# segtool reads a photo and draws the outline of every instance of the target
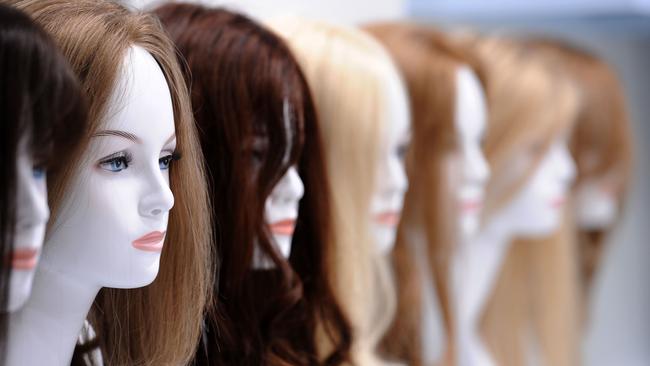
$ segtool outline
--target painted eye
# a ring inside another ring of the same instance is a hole
[[[33,167],[32,173],[34,178],[37,179],[44,179],[45,177],[46,172],[44,168],[42,167]]]
[[[128,168],[132,160],[132,156],[125,152],[119,152],[102,159],[98,164],[101,169],[112,172],[120,172]]]
[[[180,159],[180,154],[176,153],[174,153],[163,157],[159,159],[159,166],[161,170],[168,170],[171,165],[173,161],[176,161]]]
[[[404,160],[405,157],[408,149],[408,145],[406,144],[405,144],[398,147],[397,152],[398,157],[402,160]]]

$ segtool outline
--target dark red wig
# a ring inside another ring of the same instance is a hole
[[[209,177],[214,210],[215,244],[222,260],[220,274],[216,274],[215,303],[208,313],[204,338],[195,362],[201,365],[336,365],[347,359],[350,345],[350,329],[335,300],[328,282],[325,263],[330,219],[327,182],[316,113],[305,78],[288,48],[280,38],[247,17],[229,11],[188,4],[167,4],[154,10],[178,47],[182,62],[187,64],[186,76],[191,89],[193,106]],[[274,245],[264,215],[265,201],[278,181],[292,165],[297,165],[306,192],[301,201],[289,261],[284,259]],[[253,252],[256,246],[274,262],[274,270],[252,270]],[[320,358],[316,338],[316,328],[322,326],[334,347]],[[289,124],[286,120],[285,105],[289,106]]]

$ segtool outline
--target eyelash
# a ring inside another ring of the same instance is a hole
[[[103,159],[98,163],[99,167],[105,170],[116,173],[124,170],[128,168],[131,163],[133,159],[132,155],[127,152],[118,152],[107,157]],[[172,153],[163,157],[158,160],[160,169],[165,170],[169,169],[173,161],[177,161],[181,159],[181,154],[177,152]]]
[[[174,152],[171,154],[163,157],[159,159],[159,166],[161,170],[165,170],[169,169],[173,161],[177,161],[181,159],[181,154],[177,152]],[[162,165],[160,165],[164,163],[165,164],[164,168]]]
[[[408,144],[404,144],[400,146],[399,145],[397,152],[398,155],[400,159],[404,159],[408,150]]]
[[[133,159],[131,154],[127,152],[117,152],[101,160],[98,164],[100,168],[115,173],[127,169],[129,165]],[[123,165],[123,167],[119,166]]]

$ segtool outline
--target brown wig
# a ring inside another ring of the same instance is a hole
[[[575,82],[581,93],[581,102],[576,124],[570,140],[571,149],[576,162],[578,174],[575,186],[579,187],[584,181],[606,177],[615,176],[615,185],[612,190],[615,194],[620,205],[623,206],[631,178],[632,156],[632,141],[629,118],[626,106],[624,92],[614,71],[608,64],[594,55],[575,46],[555,40],[545,39],[534,39],[529,41],[543,57],[557,67],[563,69]],[[580,264],[581,286],[584,295],[589,295],[593,280],[599,266],[610,227],[599,230],[591,230],[576,228]]]
[[[464,40],[466,46],[475,52],[484,70],[487,81],[487,94],[489,107],[488,126],[485,144],[485,152],[492,173],[486,190],[486,206],[483,215],[486,221],[501,208],[509,203],[530,178],[553,142],[569,134],[576,121],[579,103],[579,93],[569,77],[560,70],[547,64],[525,43],[497,36],[469,36]],[[576,331],[578,311],[576,297],[577,284],[574,248],[564,219],[563,225],[546,238],[532,240],[519,238],[511,240],[495,284],[481,314],[480,334],[497,364],[506,366],[526,364],[530,341],[535,341],[539,347],[542,364],[558,366],[579,364],[578,345]],[[510,174],[514,157],[526,151],[532,151],[534,155],[532,162],[525,171],[515,177]]]
[[[189,96],[171,41],[167,38],[158,21],[151,15],[129,11],[117,2],[108,0],[24,0],[14,2],[52,35],[80,80],[83,92],[88,96],[90,130],[81,138],[84,151],[93,133],[102,127],[125,54],[130,47],[136,45],[148,51],[158,63],[170,89],[172,101],[178,150],[184,157],[170,168],[170,187],[175,199],[175,204],[169,215],[168,229],[157,278],[150,286],[134,289],[119,289],[103,288],[96,297],[88,317],[99,338],[105,363],[111,365],[177,365],[189,362],[198,344],[205,306],[212,292],[211,280],[213,257],[210,244],[211,236],[209,205],[200,148],[192,118]],[[68,190],[69,182],[75,173],[80,157],[48,177],[49,197],[53,223]]]
[[[395,273],[398,292],[398,312],[390,331],[384,339],[383,346],[388,354],[411,365],[422,365],[421,322],[421,270],[414,262],[414,246],[421,244],[414,241],[414,232],[423,232],[431,277],[435,285],[446,333],[446,349],[443,355],[445,362],[453,364],[454,347],[453,308],[448,289],[451,256],[456,238],[458,226],[454,219],[456,215],[448,167],[452,157],[458,150],[457,132],[455,127],[456,79],[459,68],[468,66],[483,81],[482,73],[476,60],[442,33],[428,27],[402,23],[383,23],[370,25],[366,28],[382,42],[392,55],[403,75],[408,87],[412,113],[413,139],[407,161],[409,180],[409,190],[405,198],[404,210],[392,259]]]
[[[0,5],[0,94],[0,153],[4,161],[0,166],[0,259],[0,308],[5,309],[8,300],[11,269],[4,260],[13,251],[13,236],[16,219],[17,174],[16,165],[19,142],[26,138],[35,166],[47,170],[56,169],[60,163],[67,161],[74,150],[80,137],[84,133],[87,113],[86,104],[76,77],[54,43],[44,31],[23,13],[4,5]],[[0,355],[5,355],[6,314],[0,314]],[[0,356],[1,364],[4,357]]]
[[[196,364],[263,365],[296,365],[337,364],[346,359],[350,343],[350,330],[334,299],[327,278],[325,263],[329,229],[328,187],[316,114],[308,87],[300,69],[286,45],[278,37],[245,16],[218,8],[213,9],[191,4],[167,4],[155,10],[189,66],[186,75],[191,86],[195,118],[201,132],[201,141],[210,178],[211,199],[214,203],[215,235],[223,263],[214,285],[219,291],[207,320],[203,343],[196,356]],[[306,192],[302,198],[289,261],[283,258],[273,243],[264,215],[264,203],[277,183],[291,165],[297,165]],[[323,325],[336,347],[320,361],[315,338],[316,327]],[[255,245],[274,262],[274,269],[254,271],[252,262]]]

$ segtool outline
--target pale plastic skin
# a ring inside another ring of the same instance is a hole
[[[12,314],[10,318],[7,363],[13,365],[69,365],[79,332],[95,297],[102,287],[135,288],[149,285],[158,275],[160,255],[160,243],[138,248],[135,241],[148,233],[167,231],[168,214],[174,203],[174,198],[169,186],[169,158],[175,150],[175,126],[171,95],[163,73],[153,57],[141,47],[133,46],[127,50],[122,68],[109,105],[109,112],[98,134],[92,137],[67,190],[70,194],[63,199],[61,212],[54,223],[51,234],[46,240],[41,260],[35,275],[32,296],[21,310]],[[132,160],[126,164],[122,161],[105,162],[108,156],[127,151]],[[133,141],[126,137],[111,135],[105,131],[120,131],[138,139]]]
[[[276,185],[265,203],[265,218],[270,227],[273,241],[283,258],[288,259],[291,253],[293,233],[298,216],[299,204],[304,194],[304,186],[302,181],[295,166],[291,166]],[[261,253],[256,245],[253,260],[253,269],[270,269],[275,267],[274,263],[268,258]]]
[[[459,218],[459,229],[461,238],[472,238],[477,232],[480,226],[480,221],[486,186],[490,173],[490,171],[481,146],[487,123],[487,115],[486,98],[479,80],[475,73],[465,65],[458,69],[456,80],[456,87],[455,126],[457,133],[459,145],[459,154],[454,160],[454,165],[460,167],[460,181],[456,190]]]
[[[410,141],[411,132],[410,127],[410,117],[408,96],[404,86],[398,75],[391,74],[388,79],[387,88],[389,108],[387,122],[382,131],[385,137],[378,156],[375,190],[371,202],[371,230],[379,253],[387,255],[394,247],[405,194],[408,188],[408,179],[405,172],[404,153]]]
[[[564,203],[575,175],[575,164],[568,150],[566,139],[558,138],[549,149],[533,174],[510,202],[492,215],[488,219],[475,238],[466,242],[461,242],[454,256],[451,285],[457,316],[456,320],[458,361],[460,366],[484,366],[496,364],[480,337],[480,317],[494,285],[502,262],[513,238],[538,238],[547,237],[559,229],[561,223]],[[523,152],[512,165],[512,174],[519,175],[524,173],[532,160],[532,156]]]
[[[450,180],[456,200],[458,219],[458,241],[466,241],[472,239],[479,229],[486,185],[490,174],[489,167],[481,147],[487,123],[487,100],[481,84],[476,74],[467,66],[463,65],[456,71],[456,82],[455,115],[454,124],[459,148],[450,160],[450,166],[445,172]],[[430,347],[434,344],[441,345],[440,333],[444,332],[441,323],[435,312],[437,306],[433,284],[430,276],[426,275],[422,277],[423,287],[423,302],[424,300],[422,330],[424,359],[425,363],[434,364],[439,357],[440,347]],[[415,247],[421,262],[419,265],[426,269],[423,273],[430,273],[430,265],[420,244]],[[421,243],[426,239],[420,235],[413,234],[411,239]]]
[[[49,210],[47,202],[46,175],[43,170],[35,167],[28,146],[28,139],[24,138],[19,144],[16,165],[17,172],[16,191],[16,221],[13,236],[13,250],[10,274],[10,285],[7,306],[0,312],[12,312],[17,310],[26,302],[30,295],[35,271],[43,244],[46,226],[49,216]]]

